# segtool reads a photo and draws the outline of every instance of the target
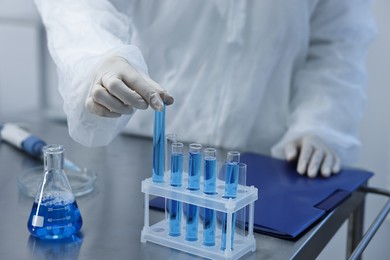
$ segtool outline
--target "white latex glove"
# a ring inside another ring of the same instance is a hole
[[[123,114],[132,114],[133,108],[142,109],[147,109],[149,105],[155,110],[162,111],[164,104],[163,99],[166,105],[171,105],[174,101],[173,97],[171,96],[155,82],[140,70],[130,64],[123,57],[115,56],[104,59],[95,73],[94,80],[86,100],[85,106],[90,112],[103,117],[118,117]]]
[[[288,143],[285,147],[285,153],[287,160],[291,161],[298,158],[298,162],[297,169],[298,173],[302,175],[306,173],[308,177],[315,178],[320,172],[323,177],[329,177],[331,173],[335,174],[340,171],[340,159],[336,153],[326,144],[319,138],[315,136],[309,135],[302,138],[292,142]]]

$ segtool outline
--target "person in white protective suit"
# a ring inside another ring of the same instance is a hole
[[[151,136],[153,131],[153,110],[162,110],[164,98],[167,105],[167,133],[177,133],[181,141],[192,141],[224,148],[270,154],[279,158],[298,159],[297,171],[310,177],[321,176],[327,177],[340,170],[340,163],[347,164],[356,160],[359,144],[357,137],[357,125],[361,117],[366,95],[365,87],[366,81],[364,62],[367,48],[375,30],[368,0],[315,0],[283,1],[267,0],[255,1],[213,0],[126,0],[120,1],[94,0],[35,0],[47,30],[49,50],[58,68],[60,92],[63,98],[71,137],[82,144],[89,146],[107,145],[130,122],[126,129],[132,133]]]

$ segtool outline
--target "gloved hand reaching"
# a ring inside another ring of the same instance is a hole
[[[86,108],[92,113],[96,114],[103,117],[118,117],[122,114],[129,114],[133,112],[133,108],[142,109],[147,109],[149,105],[155,110],[159,111],[163,111],[164,99],[166,105],[171,105],[174,101],[173,97],[171,96],[147,75],[140,70],[130,64],[123,57],[113,56],[104,60],[98,68],[95,74],[94,79],[85,103]]]
[[[315,136],[311,135],[307,135],[307,136],[289,143],[285,147],[285,153],[287,160],[291,161],[298,158],[298,162],[297,169],[298,173],[302,175],[307,173],[308,177],[314,178],[320,172],[323,177],[329,177],[332,173],[337,174],[340,170],[340,159],[336,153],[326,144],[319,138]]]

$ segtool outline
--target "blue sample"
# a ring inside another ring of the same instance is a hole
[[[154,125],[153,148],[153,161],[152,178],[153,182],[160,182],[158,183],[164,182],[164,164],[165,158],[164,160],[165,144],[165,104],[162,112],[156,111],[154,113]]]
[[[350,194],[370,179],[374,175],[371,172],[360,169],[347,167],[343,168],[339,174],[327,179],[321,178],[315,178],[311,179],[297,174],[296,168],[296,164],[283,160],[277,159],[267,156],[251,153],[246,153],[241,156],[241,162],[248,164],[246,186],[261,187],[261,195],[262,199],[255,200],[254,231],[281,238],[290,239],[294,239],[301,235],[319,219],[325,216],[343,201],[339,199],[335,200],[333,194],[337,191],[342,191],[346,193],[344,199],[348,198]],[[150,200],[150,206],[164,210],[165,206],[165,200],[160,197]],[[331,203],[330,207],[318,209],[316,205],[322,204],[324,201]],[[247,222],[250,214],[246,214]],[[280,205],[280,207],[275,207],[275,205]]]
[[[209,195],[216,194],[216,157],[204,157],[204,193]],[[216,218],[216,214],[215,210],[204,208],[203,235],[203,245],[208,246],[215,246],[215,238]]]
[[[43,203],[41,203],[38,208],[38,203],[34,202],[30,216],[27,224],[29,232],[34,236],[43,239],[60,239],[70,237],[75,234],[79,231],[83,223],[80,212],[77,205],[76,200],[71,203],[67,204],[52,204],[46,205]]]
[[[188,177],[188,189],[191,190],[199,190],[200,188],[201,165],[202,156],[201,152],[190,152],[189,154],[189,158]]]
[[[202,157],[201,152],[190,152],[189,155],[188,179],[188,190],[199,190],[200,188],[201,163]],[[196,241],[198,238],[198,231],[199,207],[191,204],[187,204],[186,233],[186,240],[191,241]]]
[[[189,241],[196,241],[198,238],[198,231],[199,211],[199,207],[191,204],[187,204],[186,211],[186,240]]]
[[[237,162],[227,162],[226,167],[225,192],[224,195],[225,198],[236,198],[237,194],[237,190],[239,173],[239,166]]]
[[[203,245],[208,246],[214,246],[215,244],[215,239],[216,219],[216,211],[205,207],[204,212],[203,232]]]
[[[215,194],[216,192],[216,158],[214,157],[206,157],[204,160],[204,193],[207,194]]]
[[[169,209],[169,235],[172,236],[180,236],[181,234],[181,224],[182,206],[182,202],[181,202],[174,200],[170,200]]]
[[[182,186],[182,182],[183,162],[183,154],[181,153],[173,153],[171,156],[171,170],[170,185],[173,186]]]
[[[221,250],[225,250],[226,248],[226,241],[227,223],[227,213],[224,213],[223,216],[222,225],[222,229],[221,246]],[[233,213],[232,216],[232,227],[231,244],[231,250],[235,249],[234,248],[234,235],[235,229],[236,213]]]
[[[182,202],[174,200],[170,200],[169,209],[169,236],[180,236],[181,232],[181,224],[182,206]],[[171,174],[170,185],[173,186],[177,186],[177,187],[182,185],[183,160],[183,153],[173,153],[171,156]]]
[[[239,173],[239,164],[236,162],[227,162],[226,166],[226,170],[225,189],[224,198],[236,198],[237,194],[237,190]],[[227,213],[224,213],[223,219],[222,222],[222,232],[221,245],[221,249],[224,250],[226,249],[226,241],[227,219]],[[233,250],[233,246],[234,238],[235,227],[236,213],[232,213],[232,225],[231,246],[231,250]]]

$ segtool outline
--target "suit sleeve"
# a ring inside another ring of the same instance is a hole
[[[287,143],[309,134],[315,135],[321,138],[331,146],[341,158],[343,163],[352,163],[357,159],[360,143],[357,137],[358,124],[362,117],[366,98],[366,87],[367,79],[365,67],[365,60],[368,47],[376,31],[370,8],[372,4],[367,0],[350,0],[346,1],[332,0],[320,0],[317,4],[310,20],[310,38],[307,56],[305,63],[295,71],[292,83],[290,106],[291,112],[288,123],[288,128],[284,136],[272,149],[272,154],[277,157],[284,158],[284,148]]]
[[[102,118],[87,111],[84,104],[93,80],[93,72],[104,58],[113,55],[117,55],[125,58],[133,65],[147,73],[147,67],[140,51],[136,46],[129,44],[130,29],[131,25],[130,20],[116,9],[109,1],[103,0],[34,0],[47,31],[49,51],[56,65],[59,78],[59,90],[64,102],[63,107],[67,118],[70,137],[82,144],[88,146],[98,146],[107,145],[124,127],[133,115],[125,115],[118,118]]]

